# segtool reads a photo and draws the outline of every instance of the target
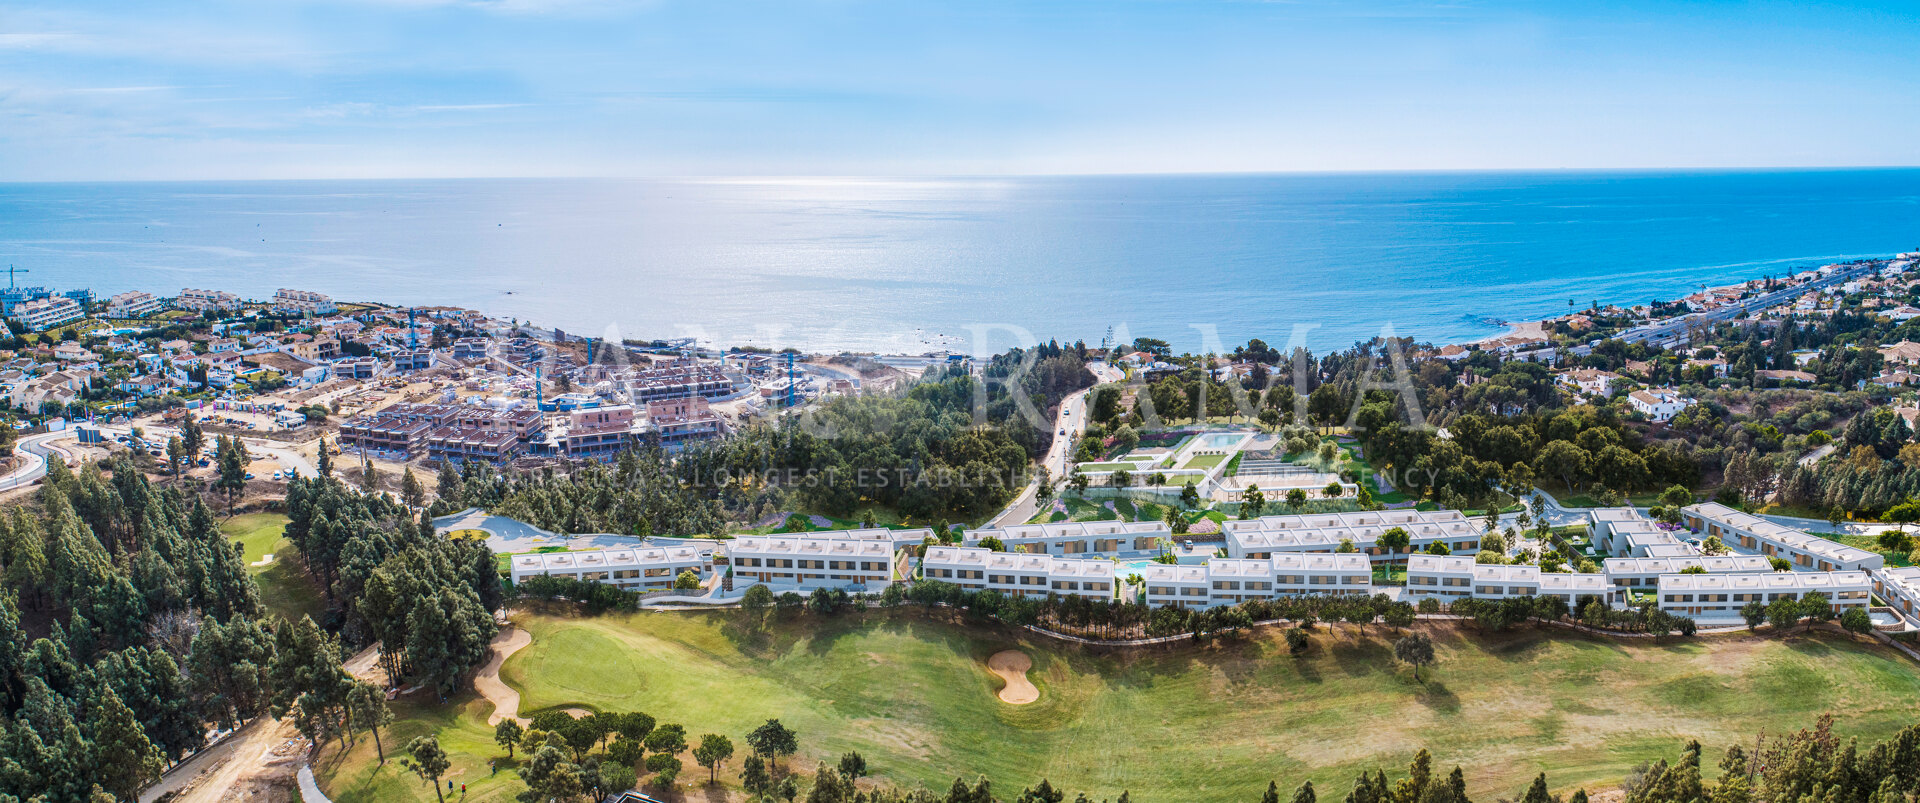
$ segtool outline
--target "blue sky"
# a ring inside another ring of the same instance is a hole
[[[143,3],[0,1],[0,180],[576,175],[875,175],[1875,165],[1920,165],[1920,24],[1909,3],[1631,2],[1220,2],[1159,0],[914,2],[910,0],[388,0]]]

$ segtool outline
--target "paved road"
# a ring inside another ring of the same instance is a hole
[[[1839,270],[1831,275],[1800,285],[1780,290],[1740,302],[1735,305],[1681,317],[1650,326],[1638,328],[1621,333],[1617,339],[1630,343],[1644,342],[1654,345],[1668,346],[1685,334],[1686,330],[1691,326],[1733,319],[1744,313],[1750,313],[1786,303],[1802,295],[1849,281],[1874,272],[1885,266],[1883,262],[1870,262],[1857,266]],[[1570,349],[1577,357],[1591,354],[1592,344],[1587,344]]]
[[[23,438],[16,445],[15,454],[21,458],[20,463],[0,479],[0,491],[7,490],[33,484],[46,475],[46,456],[57,455],[71,462],[71,454],[54,442],[75,437],[75,432],[71,429],[59,431],[37,434]]]
[[[1057,415],[1054,426],[1056,431],[1051,447],[1040,463],[1049,473],[1052,481],[1057,485],[1067,473],[1068,453],[1073,438],[1084,431],[1086,421],[1085,400],[1088,390],[1081,390],[1065,398]],[[1037,481],[1028,484],[1011,504],[984,526],[995,527],[1024,523],[1040,512],[1036,492],[1038,485]]]

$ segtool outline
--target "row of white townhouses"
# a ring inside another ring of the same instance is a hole
[[[1181,551],[1177,563],[1120,563],[1114,559],[1159,553],[1179,538],[1154,523],[1066,522],[970,531],[965,546],[929,546],[919,562],[920,576],[974,591],[994,590],[1010,596],[1070,595],[1114,599],[1129,574],[1138,574],[1146,603],[1156,606],[1210,607],[1285,596],[1375,593],[1370,571],[1377,562],[1405,560],[1407,570],[1406,600],[1558,596],[1574,607],[1594,598],[1612,606],[1627,606],[1637,594],[1652,594],[1661,609],[1706,620],[1736,620],[1743,605],[1824,592],[1837,610],[1867,605],[1875,593],[1907,618],[1920,617],[1920,569],[1886,569],[1879,554],[1855,549],[1716,504],[1686,507],[1682,520],[1692,533],[1661,526],[1629,508],[1593,510],[1588,517],[1596,546],[1609,555],[1600,573],[1542,572],[1536,565],[1476,564],[1480,529],[1456,511],[1383,511],[1267,517],[1226,523],[1224,540]],[[873,594],[913,577],[907,557],[932,531],[876,529],[743,537],[727,541],[674,540],[663,546],[515,555],[510,562],[515,583],[541,573],[604,582],[644,591],[669,588],[681,571],[692,570],[706,581],[728,573],[733,594],[758,583],[779,592],[834,588]],[[1391,554],[1376,545],[1378,536],[1394,526],[1410,533],[1410,553]],[[1694,539],[1717,535],[1735,554],[1705,556]],[[1423,549],[1437,542],[1460,554],[1432,556]],[[1773,557],[1786,558],[1795,571],[1773,571]],[[1000,539],[1004,552],[977,546],[988,537]],[[1357,552],[1335,552],[1342,540],[1352,542]]]

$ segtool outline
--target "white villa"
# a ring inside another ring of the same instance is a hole
[[[1670,389],[1649,389],[1636,391],[1628,395],[1628,400],[1631,407],[1644,415],[1653,422],[1662,423],[1670,420],[1686,408],[1694,403],[1693,399],[1682,396]]]

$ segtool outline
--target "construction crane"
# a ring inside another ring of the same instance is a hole
[[[796,375],[794,359],[794,352],[788,351],[786,355],[788,385],[786,389],[786,408],[791,409],[795,406],[797,394],[796,389]]]
[[[15,282],[15,274],[20,273],[29,273],[31,270],[17,268],[13,265],[9,264],[7,271],[9,278],[9,289],[16,289],[17,285]]]

